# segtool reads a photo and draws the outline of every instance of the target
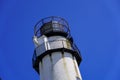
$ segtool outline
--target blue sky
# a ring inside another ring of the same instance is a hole
[[[83,59],[82,64],[81,62],[80,68],[83,80],[120,80],[120,26],[120,1],[118,0],[0,0],[0,77],[4,80],[39,80],[39,76],[32,67],[32,57],[34,49],[34,45],[32,41],[33,32],[34,26],[36,22],[43,18],[50,16],[59,16],[64,18],[68,21],[71,31],[72,37],[73,35],[74,40],[81,52]]]

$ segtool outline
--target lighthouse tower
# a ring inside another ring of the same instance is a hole
[[[81,56],[79,51],[76,45],[74,44],[73,39],[70,34],[70,30],[68,24],[63,18],[57,17],[51,16],[53,17],[48,17],[41,20],[36,24],[34,30],[34,34],[33,41],[35,45],[35,48],[32,60],[33,62],[33,67],[37,72],[40,76],[40,80],[82,80],[79,68],[78,67],[81,61]]]

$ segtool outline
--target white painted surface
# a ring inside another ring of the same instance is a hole
[[[50,55],[49,54],[44,57],[43,57],[42,61],[39,62],[39,68],[40,76],[40,80],[83,80],[81,79],[81,75],[79,71],[79,70],[75,57],[70,54],[72,53],[64,52],[65,53],[59,52],[55,52]],[[47,37],[43,35],[44,36],[42,36],[39,38],[37,40],[39,44],[37,47],[36,52],[38,57],[40,55],[47,50],[51,49],[62,48],[64,47],[65,48],[71,49],[71,46],[69,42],[66,41],[68,40],[64,37],[60,36],[55,36]],[[66,42],[59,42],[59,39],[60,41],[62,40]],[[54,42],[51,42],[52,41]]]
[[[51,41],[56,40],[54,41],[61,40],[66,40],[66,38],[62,36],[52,36],[47,38],[49,39],[47,40]]]
[[[42,37],[37,38],[37,36],[33,36],[33,41],[35,45],[35,47],[37,47],[45,42],[47,42],[47,37],[44,35],[40,36]]]
[[[44,35],[42,35],[42,36],[38,38],[39,45],[44,44],[42,43],[47,42],[47,37]]]
[[[37,36],[33,36],[33,41],[35,45],[36,48],[39,44]]]
[[[37,54],[36,55],[38,56],[42,54],[43,53],[48,50],[53,49],[63,48],[72,49],[70,42],[64,37],[60,36],[56,36],[48,37],[48,38],[44,35],[42,36],[37,39],[39,44],[36,48],[36,52]]]
[[[76,74],[80,79],[81,80],[82,80],[81,74],[79,69],[80,68],[76,67]],[[75,56],[74,59],[75,66],[78,66]]]
[[[60,52],[55,52],[50,56],[51,55],[47,55],[41,60],[43,61],[39,63],[40,75],[40,80],[82,80],[81,77],[78,67],[78,66],[76,62],[75,57],[73,57],[70,53],[64,52],[64,54],[63,54]]]

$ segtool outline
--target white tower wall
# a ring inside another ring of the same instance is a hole
[[[77,63],[75,57],[70,54],[72,53],[65,52],[63,53],[59,52],[55,52],[50,55],[46,55],[39,64],[40,78],[40,80],[82,80],[81,77],[80,72],[79,72]]]
[[[39,64],[40,80],[82,80],[81,77],[79,70],[78,65],[76,61],[76,59],[72,54],[72,53],[65,52],[59,51],[57,52],[55,52],[48,54],[42,58],[42,59],[39,63]],[[61,36],[53,36],[48,38],[43,35],[42,37],[38,38],[38,42],[41,42],[38,44],[44,44],[44,47],[46,48],[41,47],[43,48],[42,50],[43,52],[50,49],[61,48],[64,46],[65,47],[71,49],[71,45],[67,42],[66,38],[65,38]],[[38,45],[37,56],[39,56],[41,54],[39,50],[40,50],[39,46]],[[46,50],[43,50],[44,49]]]

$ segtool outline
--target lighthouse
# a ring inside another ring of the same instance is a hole
[[[79,68],[80,63],[82,59],[80,53],[79,49],[78,49],[73,40],[72,35],[71,37],[69,26],[66,20],[60,17],[52,16],[50,17],[49,17],[42,19],[35,25],[34,30],[33,43],[34,41],[35,47],[33,57],[32,59],[33,67],[35,70],[40,76],[40,80],[82,80],[82,79]]]

